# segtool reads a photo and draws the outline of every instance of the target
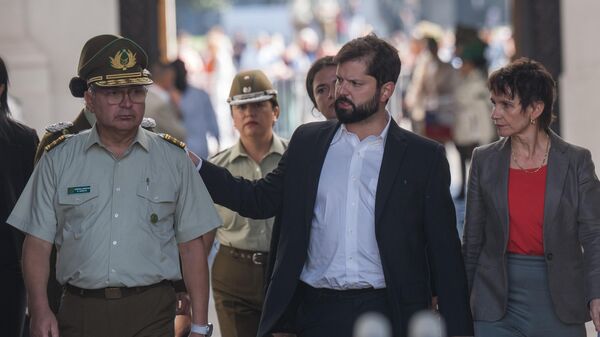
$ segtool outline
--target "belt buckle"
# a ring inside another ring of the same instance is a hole
[[[109,287],[104,289],[105,297],[107,299],[117,299],[122,298],[122,292],[120,288],[114,287]]]
[[[264,256],[264,254],[260,252],[256,252],[251,255],[252,256],[251,259],[254,264],[258,265],[262,265],[264,262],[258,259]]]

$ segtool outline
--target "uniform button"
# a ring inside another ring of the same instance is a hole
[[[546,256],[547,260],[551,261],[553,258],[553,254],[551,253],[550,253],[546,254]]]
[[[114,273],[117,271],[115,269],[111,269],[111,272]]]
[[[117,214],[116,212],[114,215],[115,218],[118,218],[119,216],[118,212]]]
[[[259,232],[261,233],[265,233],[265,230],[263,229]]]
[[[120,191],[120,187],[117,187],[116,190],[118,193]]]
[[[105,284],[109,284],[109,281],[107,280],[106,279]]]
[[[116,246],[117,245],[117,241],[113,241],[112,244]]]

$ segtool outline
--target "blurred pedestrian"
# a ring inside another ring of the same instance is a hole
[[[481,40],[464,46],[459,55],[462,61],[462,65],[459,71],[460,77],[454,92],[456,102],[452,132],[452,139],[460,155],[461,177],[461,186],[457,199],[464,199],[467,176],[467,164],[470,160],[473,151],[477,146],[491,142],[495,135],[492,122],[489,117],[491,109],[491,105],[486,82],[487,78],[487,63],[485,57],[485,45]]]
[[[491,116],[501,140],[474,150],[468,185],[463,248],[471,299],[471,307],[475,322],[475,336],[490,337],[505,336],[586,337],[584,323],[592,318],[597,330],[600,331],[600,206],[600,185],[589,150],[567,143],[550,129],[557,85],[542,64],[526,58],[522,58],[493,73],[488,80],[489,89],[494,106]]]
[[[172,97],[182,114],[183,122],[187,136],[187,145],[190,150],[204,158],[209,157],[208,139],[206,138],[210,136],[215,139],[218,145],[219,139],[219,129],[215,113],[209,96],[207,92],[190,84],[187,79],[186,64],[180,60],[175,60],[171,64],[175,71],[174,95]]]
[[[9,78],[7,69],[2,58],[0,58],[0,157],[4,159],[0,168],[0,198],[0,269],[1,273],[0,286],[2,298],[0,314],[0,330],[4,336],[11,336],[20,337],[23,331],[26,307],[26,297],[21,268],[21,250],[24,238],[23,234],[7,224],[6,221],[33,170],[33,160],[38,141],[38,136],[34,130],[12,119],[8,105],[8,92]]]
[[[418,53],[415,63],[411,80],[406,93],[405,103],[413,123],[413,131],[443,143],[450,140],[454,109],[454,90],[458,77],[456,71],[448,64],[441,61],[437,54],[438,48],[436,39],[432,37],[425,37],[412,42]]]
[[[173,100],[171,94],[175,89],[175,78],[176,76],[175,69],[168,64],[159,62],[152,65],[152,76],[154,83],[148,87],[148,93],[145,101],[146,105],[145,116],[153,119],[156,123],[155,131],[161,133],[167,133],[183,141],[187,141],[187,133],[183,121],[183,117],[179,108]]]

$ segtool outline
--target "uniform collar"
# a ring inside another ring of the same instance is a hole
[[[131,145],[138,143],[144,150],[149,151],[150,147],[150,137],[148,133],[149,131],[145,130],[138,126],[138,130],[135,138]],[[84,148],[86,151],[92,146],[96,144],[100,146],[104,147],[99,138],[99,137],[95,123],[90,132],[88,133]]]
[[[265,156],[266,157],[271,154],[275,153],[281,155],[285,152],[285,147],[282,140],[273,132],[273,139],[271,145],[269,149]],[[232,148],[230,157],[230,161],[232,161],[239,157],[248,157],[248,155],[240,140],[238,140],[236,144]]]

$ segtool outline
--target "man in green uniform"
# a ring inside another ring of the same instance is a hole
[[[213,264],[211,276],[217,314],[221,331],[223,337],[256,337],[264,294],[264,280],[273,223],[273,219],[257,220],[245,218],[226,208],[217,205],[218,211],[224,221],[223,226],[218,229],[216,234],[220,247]],[[275,134],[272,128],[279,115],[279,106],[273,86],[264,73],[258,70],[238,73],[233,80],[228,101],[231,106],[231,112],[234,126],[239,133],[240,139],[236,144],[213,157],[212,162],[226,168],[235,176],[242,176],[249,179],[260,179],[275,168],[288,145]]]
[[[87,109],[97,118],[91,130],[60,137],[48,146],[7,222],[27,234],[23,250],[23,268],[28,297],[32,336],[85,336],[172,336],[175,311],[175,294],[170,282],[181,279],[179,255],[193,309],[192,336],[209,336],[212,328],[207,324],[208,276],[205,249],[201,236],[221,223],[203,183],[187,158],[183,143],[167,135],[158,135],[141,128],[145,105],[146,85],[152,83],[147,70],[147,57],[142,48],[129,39],[110,35],[102,35],[90,39],[83,48],[77,83],[83,91]],[[56,276],[65,289],[60,309],[56,318],[49,307],[46,291],[51,247],[54,242],[57,248]]]

